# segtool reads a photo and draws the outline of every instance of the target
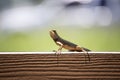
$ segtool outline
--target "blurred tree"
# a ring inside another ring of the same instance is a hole
[[[101,0],[99,4],[99,6],[107,6],[107,1],[105,0]]]
[[[0,11],[1,11],[8,8],[12,6],[12,4],[11,0],[0,0]]]
[[[81,5],[82,4],[78,1],[75,1],[68,3],[64,6],[69,7],[77,7]]]

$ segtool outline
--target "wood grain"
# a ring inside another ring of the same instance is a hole
[[[95,54],[91,53],[90,55],[91,61],[85,61],[85,57],[84,54],[64,54],[58,55],[58,57],[57,59],[57,55],[53,54],[0,54],[0,80],[62,80],[81,80],[79,79],[86,80],[94,80],[92,79],[101,80],[111,80],[120,79],[120,54]]]

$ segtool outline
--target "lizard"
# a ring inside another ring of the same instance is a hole
[[[58,46],[60,46],[60,47],[56,53],[60,53],[59,52],[61,53],[62,48],[66,49],[70,51],[84,52],[88,55],[88,58],[90,62],[90,57],[88,53],[90,51],[92,51],[86,48],[82,47],[81,47],[76,44],[66,40],[60,37],[56,31],[57,30],[50,30],[49,33],[50,31],[50,35],[51,37]],[[86,56],[85,57],[86,59]]]

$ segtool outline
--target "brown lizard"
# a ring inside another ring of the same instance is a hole
[[[61,53],[62,48],[64,48],[70,51],[84,52],[88,55],[88,58],[90,62],[90,57],[88,53],[88,51],[92,51],[88,49],[83,47],[78,46],[78,45],[63,39],[57,34],[56,30],[51,30],[50,33],[51,38],[52,38],[57,45],[60,46],[60,47],[56,53]],[[86,59],[86,56],[85,57]]]

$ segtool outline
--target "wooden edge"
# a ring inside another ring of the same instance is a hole
[[[0,52],[0,54],[55,54],[55,52]],[[120,52],[89,52],[87,53],[94,54],[120,54]],[[61,52],[61,54],[74,54],[83,53],[85,52]]]

